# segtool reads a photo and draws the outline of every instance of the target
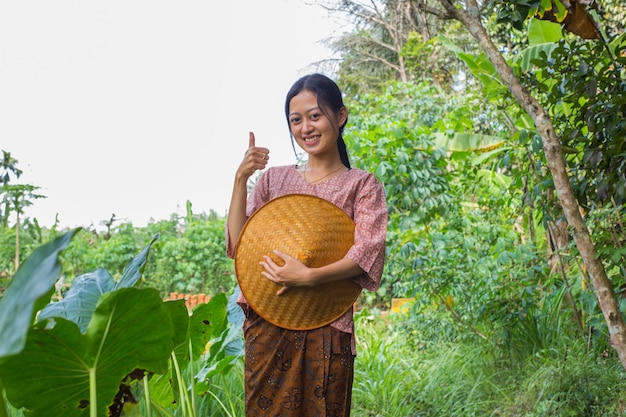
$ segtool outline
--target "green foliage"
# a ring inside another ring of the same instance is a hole
[[[139,249],[140,245],[137,237],[135,233],[135,228],[130,223],[125,223],[118,226],[115,233],[113,233],[107,238],[100,242],[95,251],[90,255],[94,266],[106,269],[117,275],[123,271],[125,265],[132,260],[133,256]]]
[[[11,177],[19,178],[22,173],[21,169],[17,167],[18,160],[11,156],[11,153],[3,150],[3,157],[0,163],[0,184],[7,184],[11,181]]]
[[[194,293],[199,292],[214,294],[225,292],[230,293],[237,283],[233,271],[232,260],[226,257],[224,232],[225,228],[225,219],[213,221],[194,221],[186,225],[180,238],[166,240],[160,248],[159,255],[153,276],[154,284],[167,293],[172,292]]]
[[[15,249],[15,233],[14,229],[0,227],[0,253],[4,255],[0,257],[0,294],[1,296],[6,289],[13,271],[15,271],[14,258],[13,254]]]
[[[227,297],[223,294],[212,298],[209,303],[196,306],[190,318],[186,337],[175,347],[168,372],[158,375],[153,375],[144,391],[150,392],[149,402],[146,396],[141,407],[158,410],[159,414],[170,416],[179,415],[185,416],[208,415],[206,409],[221,409],[221,405],[212,404],[215,397],[214,379],[222,379],[239,366],[243,353],[243,346],[240,342],[241,336],[240,328],[241,322],[232,321],[227,308]],[[238,395],[237,390],[231,395]],[[229,400],[223,396],[224,402]]]
[[[226,256],[224,231],[226,220],[213,214],[209,216],[203,215],[191,215],[183,224],[176,218],[156,222],[142,228],[134,227],[127,222],[112,227],[107,234],[93,230],[87,233],[79,234],[62,254],[64,269],[63,286],[69,285],[71,277],[91,273],[99,268],[109,271],[114,278],[122,275],[124,266],[133,258],[128,253],[135,253],[140,250],[142,243],[156,234],[160,234],[152,249],[155,261],[146,265],[146,275],[150,276],[150,285],[161,293],[165,298],[170,292],[189,293],[204,293],[212,295],[232,292],[236,284],[232,260]]]
[[[559,247],[548,245],[547,231],[561,216],[539,137],[531,120],[512,99],[490,62],[460,31],[458,23],[439,24],[436,38],[408,30],[400,52],[376,50],[379,56],[404,65],[411,79],[429,78],[428,83],[396,83],[397,69],[361,59],[369,52],[364,41],[386,39],[381,27],[362,25],[354,35],[344,38],[347,53],[338,74],[349,95],[350,120],[346,137],[354,165],[372,172],[384,183],[389,207],[388,257],[381,292],[366,295],[365,306],[387,306],[390,296],[413,296],[417,299],[409,315],[385,320],[366,310],[357,319],[358,350],[353,411],[362,416],[545,416],[562,415],[609,416],[624,415],[624,374],[618,360],[613,356],[607,330],[575,248],[567,240]],[[562,33],[557,24],[526,18],[542,8],[541,1],[484,2],[484,22],[516,73],[549,110],[563,144],[577,193],[607,273],[618,290],[624,283],[625,242],[624,229],[624,50],[623,20],[613,19],[615,28],[606,28],[607,43],[584,41]],[[138,285],[150,284],[164,297],[169,291],[228,293],[235,285],[232,263],[224,254],[224,218],[194,215],[189,204],[187,215],[138,228],[125,224],[111,226],[107,233],[78,233],[62,254],[64,285],[97,282],[106,293],[145,241],[160,233],[150,252],[155,261],[147,264]],[[147,377],[144,385],[131,384],[144,412],[151,410],[155,416],[242,415],[241,334],[226,328],[224,295],[214,297],[213,306],[200,308],[181,326],[187,329],[185,340],[176,338],[164,373]],[[36,222],[24,222],[22,250],[58,232],[38,229]],[[0,229],[0,254],[10,254],[15,232]],[[98,308],[93,301],[111,297],[96,291],[84,297],[91,313]],[[179,303],[163,303],[176,321],[182,308]],[[0,257],[0,270],[11,271],[12,258]],[[623,6],[611,1],[605,3],[616,17]],[[41,317],[47,323],[54,316],[71,317],[58,311]],[[200,336],[206,318],[216,327]],[[64,294],[71,306],[74,289]],[[27,331],[46,332],[40,325]],[[579,312],[581,328],[573,318]],[[80,325],[89,328],[89,319]]]
[[[622,293],[626,280],[626,231],[624,227],[626,216],[626,203],[620,207],[616,205],[608,206],[596,209],[591,212],[588,217],[588,225],[598,243],[598,256],[602,260],[606,270],[608,278],[613,282],[615,289],[618,294]]]
[[[626,126],[623,115],[626,110],[624,97],[626,73],[626,56],[622,52],[626,46],[625,35],[612,31],[605,33],[606,39],[593,42],[562,33],[560,25],[531,18],[521,29],[528,30],[529,46],[518,56],[522,59],[513,63],[527,86],[549,112],[562,144],[571,172],[571,181],[580,204],[587,207],[600,206],[613,199],[621,206],[626,196],[626,164],[624,157]],[[533,9],[541,11],[545,5],[539,2],[519,2],[509,2],[513,7],[499,9],[500,16],[504,19],[516,14],[521,18],[534,15]]]
[[[103,295],[120,288],[132,287],[139,281],[143,267],[147,260],[149,251],[157,236],[155,236],[139,255],[135,257],[129,262],[121,279],[117,283],[105,268],[99,268],[94,272],[81,275],[72,281],[72,286],[60,301],[49,304],[41,310],[37,317],[39,321],[50,318],[64,318],[77,324],[81,332],[85,332],[100,299]]]
[[[0,368],[0,374],[7,390],[7,396],[14,406],[31,410],[33,416],[65,415],[69,416],[89,415],[88,410],[96,408],[98,415],[104,415],[108,406],[118,391],[125,376],[137,368],[151,372],[162,373],[167,369],[167,363],[175,330],[169,313],[155,290],[127,288],[103,296],[83,336],[75,324],[62,318],[55,318],[40,322],[29,331],[27,344],[20,353],[7,359]],[[147,311],[160,326],[152,326],[144,319]]]
[[[365,310],[357,315],[355,324],[359,343],[359,354],[355,363],[355,379],[353,401],[353,413],[360,416],[405,416],[438,417],[443,415],[466,416],[548,417],[557,416],[586,416],[593,417],[624,416],[625,388],[624,372],[617,358],[597,351],[588,352],[585,339],[573,337],[562,321],[551,321],[558,316],[539,308],[534,310],[535,321],[520,315],[508,321],[519,330],[515,337],[494,343],[477,338],[451,341],[441,338],[433,344],[423,343],[428,334],[407,333],[404,323],[410,316],[398,314],[383,318]],[[541,323],[539,337],[533,337],[532,327],[524,323]],[[441,314],[433,311],[431,322],[425,323],[424,328],[441,318]],[[530,351],[525,348],[530,345],[535,346]]]
[[[533,19],[519,27],[528,30],[528,45],[518,45],[515,51],[504,47],[502,49],[516,72],[525,76],[524,80],[551,112],[559,135],[563,132],[562,144],[573,140],[572,148],[564,147],[581,203],[593,210],[589,214],[589,220],[607,218],[608,222],[597,221],[598,228],[593,229],[598,242],[598,250],[612,275],[617,286],[623,282],[623,269],[619,265],[623,255],[619,248],[623,246],[622,219],[619,197],[619,185],[622,181],[621,152],[610,149],[612,145],[621,146],[621,110],[617,110],[615,118],[620,122],[609,122],[606,127],[616,128],[610,146],[600,142],[593,145],[598,159],[598,152],[603,155],[602,163],[617,164],[616,166],[597,166],[595,171],[585,164],[584,140],[572,139],[572,135],[586,135],[589,130],[589,118],[604,114],[602,110],[590,111],[598,96],[605,92],[623,90],[614,77],[605,77],[608,84],[602,86],[581,69],[603,67],[592,62],[608,62],[606,52],[614,47],[604,48],[601,43],[585,42],[563,35],[558,25]],[[580,263],[571,247],[548,246],[544,234],[557,223],[562,215],[547,168],[541,142],[533,126],[515,103],[497,98],[493,93],[502,88],[502,82],[489,74],[495,74],[492,65],[482,57],[463,53],[452,45],[450,46],[467,65],[473,76],[481,80],[483,96],[505,110],[507,116],[501,126],[510,129],[508,136],[503,128],[499,131],[511,139],[498,152],[480,160],[481,164],[491,161],[494,173],[509,181],[499,184],[504,198],[508,192],[510,204],[506,204],[506,198],[497,202],[497,194],[487,201],[485,194],[474,187],[476,197],[484,200],[478,205],[494,208],[515,217],[514,226],[523,240],[528,241],[526,253],[534,253],[533,257],[519,256],[519,252],[506,249],[516,254],[512,268],[523,273],[525,265],[539,274],[524,281],[529,285],[518,287],[523,290],[522,304],[511,303],[511,313],[521,306],[520,313],[526,314],[526,307],[534,307],[524,301],[540,302],[537,291],[561,292],[565,281],[573,281],[573,290],[568,290],[577,308],[585,312],[581,325],[597,329],[602,326],[596,302],[589,290],[589,284],[579,270]],[[600,192],[605,189],[597,181],[608,176],[614,179],[609,182],[616,186],[611,195],[614,207],[594,214],[603,203],[597,196],[590,195],[589,191]],[[559,252],[559,263],[564,264],[560,281],[548,274],[547,264],[542,260],[548,253],[547,249]],[[455,167],[461,172],[475,174],[465,162],[456,160]],[[597,346],[604,346],[606,335],[597,336],[592,331]],[[466,181],[459,180],[458,184],[467,190],[472,180]],[[611,96],[618,104],[623,101],[619,93]],[[512,16],[505,9],[502,3],[501,15]],[[615,62],[614,70],[621,74],[620,64]],[[586,89],[600,92],[590,96]],[[545,303],[554,303],[556,299],[544,299]],[[586,45],[575,50],[571,45]],[[568,245],[565,238],[559,245]],[[599,100],[600,108],[607,103]],[[577,184],[584,184],[586,191]],[[573,59],[577,66],[571,65]]]
[[[11,335],[0,340],[0,378],[6,390],[7,399],[17,408],[24,408],[32,416],[54,415],[75,416],[121,415],[125,403],[134,403],[136,398],[127,390],[139,380],[158,382],[159,378],[150,376],[170,374],[160,386],[172,393],[163,403],[153,402],[160,397],[156,395],[147,403],[161,410],[172,409],[171,404],[180,404],[184,416],[195,416],[195,392],[213,376],[227,372],[241,355],[240,331],[230,331],[226,295],[215,296],[209,303],[196,308],[190,318],[183,300],[164,302],[156,290],[149,288],[137,288],[155,236],[144,249],[128,263],[121,278],[117,282],[104,268],[74,279],[65,299],[47,304],[61,268],[58,258],[74,235],[72,231],[35,250],[18,271],[5,294],[0,300],[0,327],[3,335]],[[184,380],[184,371],[190,375],[191,382]],[[1,401],[0,407],[4,416],[7,409]],[[37,323],[31,324],[37,312]]]
[[[0,214],[0,222],[5,228],[8,224],[8,220],[12,209],[11,205],[13,197],[9,192],[15,193],[10,186],[12,178],[18,179],[22,173],[22,170],[17,167],[18,162],[19,161],[12,157],[10,152],[3,150],[3,157],[0,163],[0,195],[2,198],[2,211]]]
[[[44,198],[46,196],[35,193],[40,187],[28,184],[2,184],[0,187],[0,195],[2,198],[1,204],[5,207],[5,216],[2,217],[2,222],[5,227],[8,225],[9,215],[12,212],[18,215],[22,215],[24,208],[31,206],[33,204],[33,200]]]
[[[224,417],[236,417],[245,415],[244,392],[244,364],[243,355],[237,359],[230,371],[217,374],[212,378],[207,394],[200,399],[198,408],[203,410],[203,415],[207,416]]]
[[[389,214],[388,253],[387,267],[380,296],[385,290],[393,290],[396,282],[408,279],[401,271],[406,271],[406,260],[397,256],[397,248],[411,240],[416,228],[420,228],[431,219],[444,215],[452,203],[446,176],[446,156],[444,150],[433,146],[433,137],[439,116],[450,104],[443,93],[432,86],[398,83],[388,88],[384,95],[363,96],[348,105],[351,110],[350,128],[345,134],[354,165],[374,173],[385,186]]]
[[[471,49],[475,48],[469,35],[457,21],[438,21],[438,36],[433,32],[427,31],[427,36],[417,31],[411,32],[402,48],[401,55],[410,80],[415,84],[431,82],[443,89],[452,92],[456,84],[462,81],[464,69],[462,63],[458,61],[454,55],[448,52],[442,39],[454,39],[455,44]]]
[[[512,184],[504,156],[511,152],[501,137],[492,135],[505,131],[489,103],[481,103],[482,112],[474,113],[477,98],[471,94],[450,95],[431,86],[399,84],[389,88],[384,96],[364,97],[358,102],[349,104],[357,116],[351,118],[352,127],[347,135],[355,163],[375,172],[385,185],[390,215],[388,257],[384,282],[395,296],[417,295],[423,309],[415,320],[428,320],[428,312],[432,303],[448,309],[442,301],[448,299],[454,303],[453,312],[464,318],[465,330],[478,327],[489,329],[491,317],[501,314],[514,314],[526,304],[532,304],[532,289],[540,278],[545,278],[545,265],[534,241],[522,246],[517,230],[519,193],[508,189]]]
[[[438,215],[445,213],[451,201],[445,176],[445,167],[446,163],[444,150],[433,147],[433,134],[440,113],[445,112],[448,105],[444,94],[432,86],[403,84],[395,84],[387,89],[384,95],[360,97],[358,101],[349,104],[355,116],[351,117],[351,127],[346,136],[356,165],[372,172],[384,183],[392,221],[392,230],[397,226],[403,230]]]
[[[366,310],[362,310],[355,318],[355,322],[358,333],[358,346],[359,352],[355,361],[355,381],[353,391],[353,414],[360,416],[407,416],[414,415],[416,393],[414,389],[414,384],[419,377],[412,355],[398,355],[403,349],[405,337],[399,333],[389,332],[379,318],[371,314]]]
[[[537,74],[537,87],[543,94],[544,102],[553,115],[554,123],[561,133],[563,146],[567,151],[567,158],[572,170],[572,183],[581,204],[588,207],[592,205],[601,205],[613,198],[620,205],[626,201],[626,122],[624,117],[626,107],[626,56],[611,56],[606,54],[606,47],[600,43],[590,44],[577,40],[560,42],[549,58],[535,62],[538,67]],[[549,81],[556,74],[569,74],[557,83]]]
[[[425,0],[419,3],[390,0],[372,2],[360,0],[344,0],[339,2],[333,1],[321,1],[328,4],[326,8],[335,15],[344,15],[352,24],[355,30],[334,37],[327,41],[328,46],[342,56],[338,63],[333,62],[339,82],[344,92],[354,96],[371,93],[381,93],[391,84],[400,81],[408,83],[433,83],[443,89],[449,90],[462,76],[462,68],[452,55],[445,51],[435,34],[443,33],[465,45],[470,45],[470,37],[457,22],[449,19],[440,19],[437,13],[431,13],[437,9],[439,2],[435,0]]]
[[[0,300],[0,332],[3,336],[0,342],[0,360],[4,357],[18,353],[23,349],[26,339],[26,334],[36,312],[45,306],[52,293],[54,284],[61,269],[58,259],[58,255],[69,243],[76,231],[71,231],[59,237],[53,241],[36,249],[23,265],[18,270],[5,294]]]
[[[498,320],[522,313],[536,302],[535,290],[546,277],[545,264],[532,244],[521,244],[512,224],[512,219],[506,224],[496,211],[475,208],[450,213],[446,222],[433,225],[432,232],[402,247],[401,254],[407,262],[411,262],[409,270],[410,276],[397,286],[400,293],[413,294],[417,297],[412,319],[421,330],[423,339],[429,343],[435,343],[440,339],[453,340],[473,334],[492,339],[497,336],[505,322]]]

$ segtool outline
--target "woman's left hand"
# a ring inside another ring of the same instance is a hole
[[[284,294],[290,287],[299,286],[311,286],[315,284],[311,280],[311,269],[295,258],[277,250],[273,252],[284,261],[284,265],[280,266],[273,261],[269,256],[263,256],[264,260],[259,263],[266,269],[260,273],[264,276],[275,283],[282,285],[282,288],[275,294],[279,295]]]

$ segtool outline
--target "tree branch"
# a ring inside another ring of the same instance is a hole
[[[592,281],[593,286],[598,296],[599,304],[607,324],[612,343],[617,352],[623,367],[626,368],[626,328],[616,295],[593,243],[568,177],[567,168],[560,143],[549,115],[545,109],[528,91],[517,78],[480,22],[480,17],[473,14],[474,0],[469,1],[468,10],[458,7],[450,0],[439,0],[443,7],[466,27],[485,53],[504,83],[520,105],[533,119],[538,132],[542,138],[544,151],[560,203],[568,223],[572,230],[574,240]]]
[[[437,17],[444,20],[448,20],[453,19],[453,16],[445,11],[432,7],[427,5],[425,0],[415,0],[415,4],[418,9],[426,13]]]

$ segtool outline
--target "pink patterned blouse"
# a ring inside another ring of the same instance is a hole
[[[374,175],[368,172],[354,168],[320,183],[308,184],[298,171],[296,165],[270,167],[262,174],[247,201],[246,213],[248,218],[266,202],[286,194],[307,194],[316,196],[331,202],[341,209],[354,221],[356,226],[354,244],[346,255],[363,269],[366,273],[353,279],[366,290],[375,291],[379,288],[384,266],[387,225],[387,211],[384,188]],[[351,309],[330,325],[341,331],[354,334],[353,311]],[[236,249],[226,233],[228,257],[234,258]],[[249,304],[241,294],[237,302],[245,307]]]

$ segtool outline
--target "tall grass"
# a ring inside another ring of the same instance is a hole
[[[613,417],[626,416],[626,373],[616,356],[610,352],[597,352],[589,349],[584,338],[567,330],[553,311],[537,311],[529,313],[535,317],[519,317],[520,322],[512,327],[510,336],[495,342],[468,338],[453,340],[440,339],[435,343],[424,343],[398,331],[404,328],[400,319],[388,320],[365,314],[357,317],[358,353],[355,369],[355,383],[353,401],[353,416],[432,417],[452,416],[465,417],[553,417],[557,416],[588,417]]]
[[[244,382],[243,359],[242,356],[228,374],[219,374],[212,380],[210,385],[209,394],[202,397],[198,402],[199,416],[224,417],[244,417]]]
[[[402,417],[412,415],[415,399],[411,386],[415,384],[415,379],[420,376],[412,366],[410,358],[399,356],[403,342],[400,336],[380,326],[381,322],[366,314],[362,314],[356,318],[358,353],[355,363],[355,380],[353,390],[353,416],[373,416]]]
[[[416,338],[417,332],[406,333],[403,321],[410,316],[397,316],[387,319],[366,310],[359,312],[355,318],[358,354],[356,359],[352,407],[353,417],[626,417],[626,373],[615,355],[610,350],[599,352],[589,348],[584,338],[570,331],[555,312],[540,309],[529,313],[510,326],[508,336],[494,342],[468,338],[453,340],[442,338],[432,343],[424,343]],[[209,394],[197,398],[197,415],[216,417],[244,417],[243,364],[242,358],[228,374],[215,377],[211,382]],[[24,417],[20,411],[9,409],[9,417]]]
[[[200,395],[188,392],[189,398],[193,397],[193,403],[186,404],[178,402],[170,407],[165,408],[152,402],[151,417],[191,417],[195,416],[228,417],[235,417],[244,416],[244,408],[243,357],[239,357],[228,373],[219,373],[208,380],[208,390]],[[136,395],[139,400],[140,416],[149,417],[146,403],[147,399],[145,390],[138,390]],[[185,386],[190,387],[194,375],[186,369],[184,377],[180,382]]]

